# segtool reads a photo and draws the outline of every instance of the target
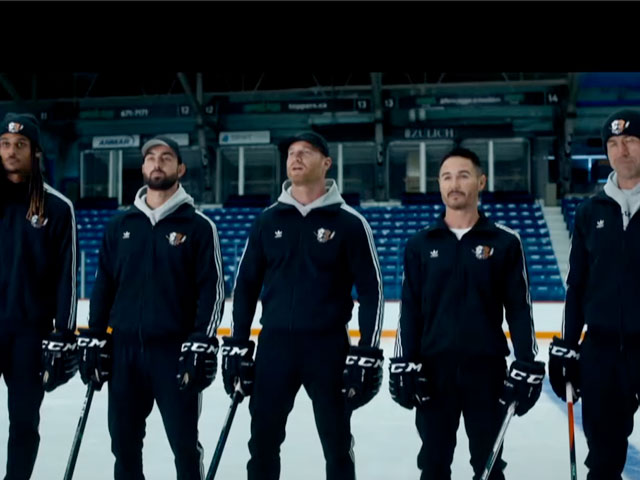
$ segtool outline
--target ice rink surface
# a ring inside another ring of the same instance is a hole
[[[356,471],[358,480],[417,480],[420,476],[415,461],[419,448],[419,439],[414,424],[414,412],[402,408],[393,402],[388,391],[388,363],[385,363],[385,376],[381,391],[370,403],[353,413],[352,429],[355,440]],[[556,480],[569,479],[568,427],[566,405],[557,400],[546,378],[543,392],[536,406],[525,417],[514,417],[506,434],[504,457],[508,464],[505,471],[506,477],[512,480]],[[46,395],[41,410],[41,442],[33,480],[62,480],[86,390],[77,375],[69,383]],[[325,480],[324,462],[309,399],[301,388],[287,426],[287,436],[282,448],[282,480]],[[91,480],[113,479],[113,459],[107,427],[107,388],[95,394],[77,463],[74,479]],[[158,410],[155,406],[148,419],[144,450],[144,469],[147,480],[171,480],[176,478],[172,453],[167,442]],[[204,391],[200,427],[200,438],[205,451],[204,460],[206,472],[231,401],[224,392],[219,369],[214,384]],[[246,399],[238,409],[216,478],[230,480],[246,478],[246,464],[248,457],[249,422],[248,403]],[[472,476],[466,436],[461,422],[452,470],[452,480],[470,480]],[[0,475],[4,474],[8,428],[6,405],[6,387],[3,381],[0,385]],[[631,439],[624,479],[640,479],[640,429],[636,429]],[[576,404],[576,445],[579,479],[587,478],[583,463],[587,452],[581,425],[581,402]],[[539,360],[547,361],[549,340],[539,340]],[[383,338],[382,343],[386,359],[392,356],[393,338]]]

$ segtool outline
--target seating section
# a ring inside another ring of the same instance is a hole
[[[508,227],[519,234],[523,244],[530,277],[530,288],[532,300],[564,300],[565,290],[555,255],[552,248],[548,229],[540,205],[528,203],[489,203],[481,206],[482,211],[491,219]],[[400,298],[403,267],[403,254],[406,241],[419,230],[427,226],[441,215],[444,209],[443,204],[423,204],[392,207],[371,207],[359,209],[368,221],[373,231],[382,270],[385,298],[391,300]]]
[[[208,209],[204,209],[203,213],[211,219],[216,225],[220,240],[224,273],[225,289],[227,297],[230,297],[232,292],[236,274],[236,270],[243,253],[250,229],[256,217],[264,209],[259,207],[228,207],[230,208]]]
[[[530,277],[531,300],[563,300],[565,291],[554,252],[552,248],[548,229],[540,205],[528,203],[493,203],[480,206],[487,216],[519,233],[523,244]],[[439,203],[397,206],[355,207],[369,222],[373,232],[382,272],[385,298],[389,300],[398,300],[401,296],[404,247],[408,238],[431,223],[442,214],[444,206]],[[224,277],[227,297],[231,295],[237,269],[251,227],[262,207],[229,207],[227,208],[206,209],[202,212],[214,221],[219,233],[224,269]],[[84,260],[84,286],[82,286],[81,267],[78,276],[80,297],[90,298],[97,265],[97,257],[106,223],[115,210],[77,210],[79,241]]]
[[[575,215],[577,207],[586,197],[566,197],[562,199],[561,210],[568,229],[572,234],[575,221]]]
[[[119,210],[95,209],[89,210],[75,210],[80,252],[78,259],[77,288],[79,298],[86,298],[90,297],[97,271],[98,256],[105,228],[107,223],[113,214]],[[82,269],[84,263],[84,275]]]

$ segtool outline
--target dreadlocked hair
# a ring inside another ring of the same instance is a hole
[[[41,223],[44,219],[44,182],[40,165],[39,151],[37,147],[31,148],[31,174],[29,178],[29,194],[30,202],[28,211],[26,217],[29,222],[35,216]]]

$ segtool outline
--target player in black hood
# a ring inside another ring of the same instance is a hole
[[[572,383],[574,401],[582,398],[582,421],[589,451],[585,464],[589,470],[587,480],[620,480],[626,461],[628,438],[632,431],[640,393],[640,317],[637,300],[640,289],[640,186],[640,112],[631,109],[614,112],[605,122],[602,129],[603,144],[613,170],[602,191],[581,203],[577,208],[570,252],[566,299],[562,325],[562,338],[554,338],[549,349],[549,377],[554,391],[561,399],[566,399],[566,382]],[[581,342],[582,333],[585,326],[587,330]]]

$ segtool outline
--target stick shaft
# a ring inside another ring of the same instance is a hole
[[[573,403],[573,390],[570,382],[566,382],[566,394],[568,414],[569,445],[570,455],[570,466],[571,480],[577,480],[577,470],[575,446],[574,418]]]
[[[206,480],[213,480],[217,471],[226,442],[237,408],[243,397],[239,391],[235,391],[232,398],[232,402],[229,409],[213,456],[206,478]]]
[[[494,444],[493,449],[487,461],[481,480],[487,480],[490,474],[503,442],[509,424],[515,412],[516,402],[512,402],[509,406]]]
[[[88,386],[85,398],[74,438],[70,455],[64,477],[64,480],[71,480],[75,467],[84,431],[86,425],[91,404],[93,396],[95,390],[93,382],[90,382]]]

